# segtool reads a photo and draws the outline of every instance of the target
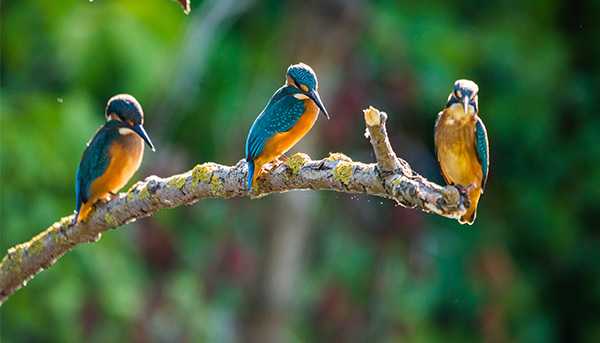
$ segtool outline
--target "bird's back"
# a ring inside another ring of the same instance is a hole
[[[272,138],[276,133],[287,132],[295,125],[304,112],[304,103],[293,96],[294,92],[293,88],[288,86],[284,86],[277,90],[261,113],[256,119],[250,128],[245,147],[247,160],[252,160],[262,153],[264,147],[268,140]]]

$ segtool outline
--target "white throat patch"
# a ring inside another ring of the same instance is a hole
[[[309,99],[310,98],[306,95],[302,93],[298,93],[293,95],[296,99],[303,100]]]
[[[118,130],[120,135],[125,135],[134,134],[135,132],[129,128],[123,127],[122,128],[118,128],[120,129]]]

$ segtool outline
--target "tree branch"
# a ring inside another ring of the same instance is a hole
[[[78,244],[97,241],[105,231],[153,214],[161,209],[193,204],[203,198],[223,198],[243,197],[258,198],[273,193],[286,192],[292,190],[325,190],[341,192],[366,194],[391,199],[406,207],[419,209],[446,217],[456,219],[465,213],[465,200],[454,187],[442,187],[430,182],[413,171],[405,161],[397,158],[390,144],[385,127],[386,114],[370,106],[364,113],[368,136],[375,152],[377,163],[367,164],[353,161],[345,155],[333,152],[326,159],[312,160],[306,154],[298,153],[262,174],[255,189],[249,194],[246,188],[247,165],[243,159],[233,166],[226,166],[214,163],[204,163],[185,173],[165,178],[151,176],[137,183],[127,193],[122,193],[107,203],[99,204],[87,223],[71,225],[72,215],[63,218],[27,242],[10,248],[0,264],[0,304],[38,273],[54,264],[56,260]]]
[[[187,16],[190,13],[191,9],[190,4],[190,0],[177,0],[180,4],[181,5],[184,12]]]

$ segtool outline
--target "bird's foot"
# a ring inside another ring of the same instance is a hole
[[[471,204],[470,203],[469,192],[473,187],[473,185],[465,186],[467,187],[460,185],[454,185],[454,186],[459,192],[462,198],[466,200],[465,201],[464,204],[466,208],[470,208]]]
[[[284,163],[285,160],[282,160],[281,157],[267,164],[265,169],[263,170],[270,172],[274,170],[279,166]]]
[[[103,203],[101,204],[107,203],[114,199],[114,198],[118,197],[118,193],[110,192],[104,196],[98,199],[98,203]]]

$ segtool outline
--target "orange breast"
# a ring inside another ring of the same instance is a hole
[[[464,186],[474,185],[478,187],[481,185],[483,177],[482,169],[477,154],[475,147],[475,131],[474,122],[461,123],[450,119],[448,122],[448,117],[445,113],[441,118],[435,133],[435,140],[437,152],[437,157],[444,177],[448,183]]]
[[[294,126],[294,127],[287,132],[275,134],[266,144],[260,156],[255,159],[255,164],[258,170],[263,165],[276,159],[293,147],[296,144],[308,133],[313,126],[317,118],[318,112],[318,107],[310,100],[304,100],[306,111],[305,112]]]
[[[115,193],[125,186],[140,166],[143,156],[144,146],[143,140],[133,133],[129,133],[121,136],[115,141],[109,150],[111,160],[106,172],[92,183],[91,188],[91,198],[87,201],[92,203],[99,199],[104,197],[109,193]]]

